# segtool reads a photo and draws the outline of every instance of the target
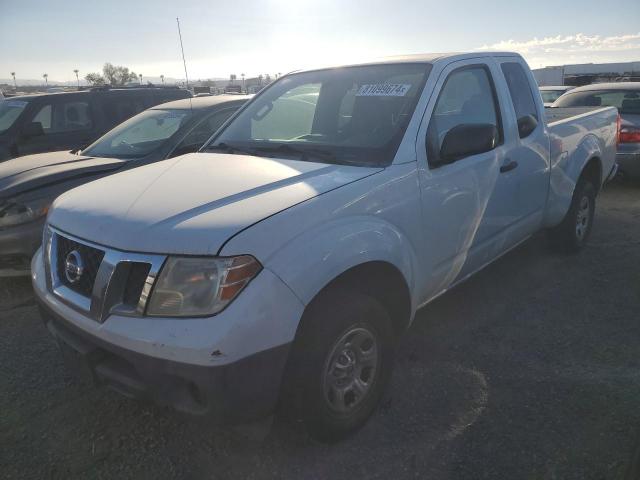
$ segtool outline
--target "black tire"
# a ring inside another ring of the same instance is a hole
[[[548,230],[548,236],[551,246],[556,250],[565,253],[577,253],[584,247],[590,235],[592,228],[596,202],[596,188],[589,180],[582,178],[577,183],[569,210],[563,220],[559,225]],[[588,209],[585,211],[585,204]]]
[[[395,338],[390,317],[385,309],[372,297],[358,293],[330,291],[322,294],[309,305],[297,334],[289,360],[281,401],[281,406],[286,416],[302,422],[311,437],[322,442],[335,442],[358,430],[375,410],[380,401],[390,377],[393,365]],[[350,380],[355,385],[369,385],[363,395],[357,395],[355,388],[332,385],[329,389],[326,384],[339,383],[347,384]],[[370,359],[375,348],[376,355],[375,368],[357,363],[361,357]],[[342,396],[334,394],[339,390],[345,392]],[[348,371],[350,360],[355,362]],[[368,341],[374,341],[370,347]],[[344,356],[337,354],[342,351]]]

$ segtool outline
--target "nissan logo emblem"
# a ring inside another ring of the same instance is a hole
[[[82,275],[84,270],[84,266],[81,255],[77,250],[73,250],[66,256],[64,272],[67,280],[72,284],[73,284],[79,281]]]

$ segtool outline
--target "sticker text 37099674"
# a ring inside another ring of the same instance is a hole
[[[356,96],[404,96],[412,86],[409,84],[365,84],[360,87]]]

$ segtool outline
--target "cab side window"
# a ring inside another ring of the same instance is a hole
[[[488,149],[494,148],[502,139],[501,125],[496,96],[488,69],[482,66],[472,66],[462,68],[451,73],[445,82],[441,90],[431,117],[427,134],[427,154],[430,167],[436,167],[452,161],[442,158],[442,149],[445,138],[449,132],[455,129],[459,131],[461,127],[475,126],[479,128],[493,126],[496,132],[495,145]],[[469,156],[461,153],[456,160]]]
[[[88,130],[94,127],[88,102],[80,101],[73,102],[56,102],[43,105],[37,112],[32,119],[32,123],[39,123],[42,127],[44,134],[52,134]]]
[[[228,108],[212,114],[206,117],[195,127],[187,135],[174,150],[170,156],[173,157],[189,153],[196,152],[221,126],[238,108]]]
[[[505,77],[517,119],[520,138],[524,138],[531,134],[535,129],[539,120],[533,95],[530,83],[523,68],[519,63],[513,62],[505,62],[500,66]]]

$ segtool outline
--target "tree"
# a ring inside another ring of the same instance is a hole
[[[100,86],[105,85],[105,80],[103,76],[98,73],[90,73],[85,76],[85,80],[91,85],[96,86]]]
[[[45,73],[42,75],[45,80],[45,83],[47,87],[48,85],[48,75],[49,74]]]
[[[129,70],[127,67],[119,66],[115,66],[108,62],[104,64],[102,75],[98,73],[90,73],[85,78],[91,85],[101,85],[108,84],[112,86],[122,86],[132,81],[136,81],[139,77],[134,72]]]

